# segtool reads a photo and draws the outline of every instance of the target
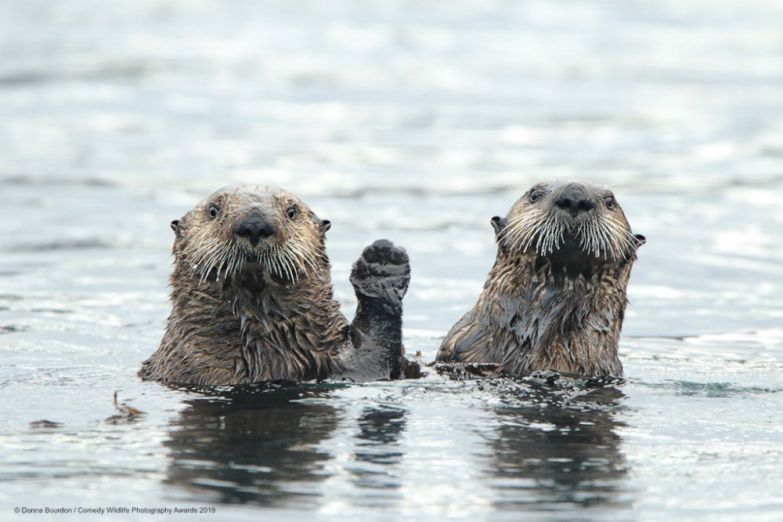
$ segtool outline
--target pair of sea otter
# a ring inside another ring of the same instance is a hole
[[[348,324],[333,296],[324,236],[331,223],[318,218],[298,197],[279,189],[259,186],[233,186],[215,192],[180,219],[172,222],[175,261],[171,282],[172,310],[160,348],[141,366],[140,377],[172,384],[201,385],[234,385],[274,381],[302,381],[331,378],[357,381],[392,379],[417,374],[418,367],[405,359],[402,341],[402,302],[411,276],[406,251],[382,239],[367,247],[354,265],[350,278],[359,301],[354,321]],[[439,349],[438,362],[493,363],[509,375],[522,376],[538,370],[553,370],[570,376],[622,376],[617,350],[626,302],[626,289],[635,254],[645,237],[633,234],[620,206],[610,191],[581,183],[536,184],[513,205],[505,218],[491,218],[499,251],[476,305],[451,329]]]

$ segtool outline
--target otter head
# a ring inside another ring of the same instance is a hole
[[[172,222],[171,226],[176,235],[174,251],[178,263],[183,263],[193,275],[203,281],[211,278],[226,280],[248,272],[265,273],[278,281],[295,282],[319,272],[328,265],[324,242],[326,232],[330,227],[329,221],[319,219],[299,198],[281,189],[263,186],[228,186],[217,191],[198,204],[181,219]]]
[[[637,248],[646,242],[643,236],[633,234],[624,213],[610,190],[586,184],[570,182],[566,183],[540,183],[533,186],[513,206],[505,218],[495,216],[492,220],[500,250],[510,257],[534,257],[537,264],[549,263],[554,276],[575,277],[579,275],[591,277],[605,267],[616,266],[634,259]]]

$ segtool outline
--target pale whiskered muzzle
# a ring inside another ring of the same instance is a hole
[[[213,238],[203,243],[189,256],[191,273],[198,276],[201,283],[205,282],[213,273],[218,280],[236,276],[247,269],[260,269],[281,279],[296,283],[303,277],[318,271],[318,256],[313,252],[292,241],[279,245],[265,241],[254,247],[244,240],[228,242]]]
[[[610,260],[618,260],[629,256],[638,247],[638,241],[623,222],[619,221],[615,215],[600,215],[593,212],[570,215],[555,208],[543,209],[529,209],[517,219],[512,218],[500,233],[498,239],[510,250],[523,253],[532,252],[541,257],[545,257],[558,251],[567,244],[577,245],[581,251],[594,257]]]

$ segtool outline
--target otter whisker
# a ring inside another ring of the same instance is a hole
[[[311,269],[315,270],[313,255],[312,252],[306,249],[301,245],[296,243],[292,243],[290,247],[291,251],[300,259],[303,265],[307,263]],[[308,268],[303,266],[304,269]]]
[[[281,279],[285,278],[284,270],[281,263],[278,255],[276,251],[271,253],[270,251],[269,258],[273,266],[273,272]]]
[[[266,270],[271,273],[279,276],[279,271],[277,267],[273,257],[272,257],[270,252],[264,252],[264,265]]]
[[[204,260],[215,252],[215,242],[211,240],[207,242],[206,241],[203,249],[199,250],[192,254],[193,258],[190,264],[190,269],[191,273],[196,272],[200,267]]]
[[[231,249],[229,261],[227,264],[226,272],[225,273],[226,277],[230,276],[234,276],[235,274],[239,273],[244,265],[245,260],[238,248],[235,246]]]
[[[277,255],[276,260],[279,266],[279,274],[282,279],[290,279],[287,267],[280,253],[278,252],[274,255]]]
[[[284,249],[279,249],[278,254],[280,261],[285,273],[286,279],[290,281],[294,281],[294,276],[292,272],[288,257],[288,252]]]
[[[220,268],[225,261],[226,253],[220,247],[216,247],[214,252],[206,259],[204,261],[204,267],[202,270],[202,282],[207,278],[212,270],[217,269],[217,278],[220,279]]]
[[[272,269],[269,262],[268,255],[266,252],[260,252],[258,255],[258,263],[268,272],[272,272]]]
[[[600,229],[595,225],[597,224],[591,222],[589,228],[590,248],[589,252],[596,257],[599,258],[602,256],[602,251],[605,253],[606,249]]]
[[[261,251],[258,255],[258,259],[257,260],[260,265],[267,271],[271,271],[269,265],[266,253]]]
[[[561,221],[555,220],[554,226],[550,231],[550,252],[554,252],[555,250],[559,249],[561,240],[562,240],[565,231],[565,227]]]
[[[275,248],[274,257],[276,263],[279,268],[279,277],[286,280],[290,279],[288,271],[288,267],[287,267],[284,259],[283,254],[279,248]]]
[[[605,225],[608,230],[608,234],[612,239],[616,248],[616,255],[627,254],[633,250],[634,246],[633,235],[624,228],[621,224],[614,220],[607,220]]]
[[[531,241],[535,236],[535,243],[534,247],[535,251],[539,254],[543,252],[543,243],[547,236],[547,232],[553,220],[552,214],[550,214],[546,217],[545,217],[542,223],[538,229],[533,228],[531,231],[535,233],[531,238]],[[532,247],[532,240],[531,245]]]
[[[287,275],[285,266],[283,262],[278,248],[275,248],[273,259],[277,268],[277,275],[282,279],[287,279]]]
[[[271,273],[272,273],[280,278],[283,278],[282,270],[280,268],[278,262],[277,257],[272,255],[271,251],[267,251],[269,252],[265,252],[265,268]]]
[[[622,256],[627,253],[627,246],[625,238],[625,234],[622,233],[622,231],[618,231],[612,223],[607,226],[607,230],[611,237],[614,247],[615,253],[615,257],[618,258]]]
[[[235,264],[232,269],[232,274],[239,273],[243,268],[246,261],[244,256],[241,256],[239,250],[235,247],[234,252]]]
[[[536,250],[539,255],[554,252],[559,246],[564,230],[562,223],[558,222],[556,214],[550,213],[541,228],[544,229],[539,232],[539,237],[536,243]]]
[[[599,225],[591,222],[587,232],[589,240],[589,248],[587,252],[597,258],[601,258],[602,250],[606,250],[605,241],[600,229]]]
[[[594,247],[594,240],[592,232],[586,223],[580,223],[577,232],[579,236],[580,240],[580,245],[583,250],[590,252],[592,252]]]
[[[210,272],[214,269],[217,262],[221,259],[224,254],[221,253],[220,247],[217,244],[212,251],[209,251],[205,257],[199,261],[195,268],[201,273],[200,282],[203,283],[208,277]]]
[[[591,233],[593,240],[593,255],[597,258],[607,258],[610,254],[611,246],[606,239],[608,239],[603,228],[600,223],[592,222],[591,225]]]
[[[202,282],[205,281],[213,270],[216,272],[216,280],[220,280],[220,273],[223,262],[223,258],[222,257],[216,261],[215,264],[205,267],[205,270],[203,270],[201,278]]]
[[[622,245],[618,241],[618,233],[609,222],[606,222],[603,227],[603,232],[607,239],[610,249],[611,253],[611,257],[615,259],[619,257],[622,251]]]
[[[593,248],[593,239],[591,231],[588,227],[586,223],[580,223],[577,229],[577,234],[580,240],[580,247],[584,250],[588,252],[592,252]]]
[[[306,261],[312,270],[312,274],[314,275],[318,274],[319,270],[319,266],[314,255],[311,253],[306,253],[305,256]],[[323,260],[322,263],[324,262]]]
[[[512,221],[501,233],[500,239],[509,244],[517,244],[522,245],[524,250],[527,250],[535,240],[537,229],[534,225],[540,220],[543,212],[532,212],[531,215],[524,216],[523,218]]]
[[[609,230],[607,228],[605,224],[601,226],[596,227],[596,232],[600,237],[602,243],[604,247],[605,258],[616,257],[616,245]]]
[[[295,255],[299,261],[299,263],[305,270],[306,273],[309,266],[310,270],[311,269],[314,274],[318,272],[317,266],[313,258],[311,253],[306,251],[302,249],[300,245],[294,244],[292,243],[290,247],[291,251],[295,253]]]
[[[633,235],[629,233],[617,233],[617,240],[619,247],[620,252],[624,255],[627,255],[635,251],[635,239]]]
[[[282,259],[286,265],[287,271],[289,275],[289,280],[295,283],[298,282],[298,272],[295,261],[291,258],[292,254],[288,249],[282,249]]]

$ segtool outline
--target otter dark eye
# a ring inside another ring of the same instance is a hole
[[[295,218],[297,214],[297,210],[296,207],[289,207],[286,212],[287,215],[289,219],[293,219]]]
[[[219,213],[220,209],[216,204],[215,206],[214,204],[209,206],[209,213],[210,217],[215,218]]]
[[[534,203],[542,199],[543,195],[543,194],[540,190],[536,190],[532,192],[531,192],[528,199],[532,203]]]
[[[606,207],[611,210],[615,207],[616,203],[614,196],[610,195],[609,195],[604,198]]]

